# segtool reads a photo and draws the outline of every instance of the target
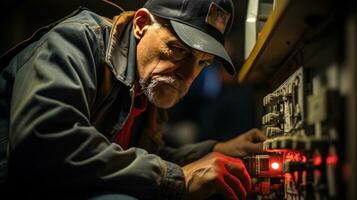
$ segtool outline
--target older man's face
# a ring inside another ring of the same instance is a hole
[[[183,44],[175,34],[171,27],[165,26],[160,27],[150,26],[140,40],[137,47],[137,60],[140,82],[144,92],[152,103],[158,107],[163,108],[170,108],[182,98],[187,92],[193,81],[199,74],[204,67],[213,62],[214,56],[206,53],[197,51]]]

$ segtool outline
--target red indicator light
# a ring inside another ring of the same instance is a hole
[[[328,165],[336,166],[337,165],[337,161],[338,159],[336,154],[331,154],[327,157],[326,162]]]
[[[313,158],[313,160],[314,166],[318,166],[321,165],[322,161],[321,155],[319,154],[315,154]]]
[[[276,170],[279,169],[280,166],[278,162],[273,162],[271,165],[272,169]]]

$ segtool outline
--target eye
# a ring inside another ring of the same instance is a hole
[[[171,50],[172,50],[175,57],[179,59],[183,59],[184,58],[188,55],[189,55],[190,52],[185,48],[175,45],[171,45],[169,46]]]
[[[199,66],[204,67],[208,66],[212,64],[212,61],[210,61],[206,60],[208,61],[202,60],[199,61]]]

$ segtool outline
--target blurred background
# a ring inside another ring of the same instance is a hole
[[[235,136],[251,128],[256,127],[258,123],[256,118],[255,109],[256,104],[254,95],[249,87],[239,85],[234,77],[230,77],[220,66],[211,66],[204,70],[194,83],[189,94],[170,111],[170,121],[165,127],[165,140],[173,146],[177,146],[188,143],[195,142],[205,139],[217,139],[224,140]],[[111,18],[120,13],[120,9],[101,0],[63,0],[59,1],[23,0],[3,0],[0,7],[1,21],[0,44],[0,54],[2,55],[13,46],[29,37],[38,29],[62,18],[69,14],[80,6],[86,7],[99,14]],[[245,21],[247,14],[247,0],[235,1],[235,18],[233,26],[226,42],[226,46],[238,71],[244,61]],[[121,6],[124,10],[135,10],[141,7],[145,2],[145,0],[111,0],[111,2]]]

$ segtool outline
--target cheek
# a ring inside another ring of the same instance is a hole
[[[190,61],[183,63],[177,70],[177,74],[183,79],[188,87],[190,87],[193,82],[201,72],[203,68],[202,67],[194,66],[193,62],[191,61]]]
[[[160,61],[157,65],[153,70],[152,76],[156,75],[160,75],[167,74],[176,70],[178,66],[177,63],[171,62],[173,61],[165,60],[160,60]]]
[[[149,37],[143,37],[140,41],[137,46],[137,56],[136,61],[137,59],[137,65],[139,76],[140,78],[145,80],[149,78],[158,64],[160,60],[160,53],[159,49],[157,45],[153,45],[153,43],[158,42],[157,39],[151,39],[152,37],[147,36]]]

